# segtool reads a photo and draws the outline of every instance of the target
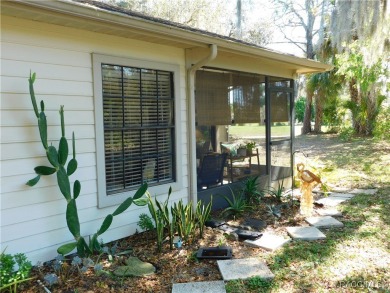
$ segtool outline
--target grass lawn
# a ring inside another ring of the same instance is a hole
[[[237,125],[233,126],[229,126],[229,135],[240,138],[243,137],[265,137],[265,126],[263,125],[250,125],[240,126]],[[273,126],[272,125],[271,130],[273,136],[286,136],[290,134],[290,126]]]
[[[269,282],[254,278],[245,281],[239,280],[227,283],[227,292],[390,292],[390,144],[386,142],[377,142],[371,139],[360,138],[344,143],[334,136],[320,135],[322,136],[306,136],[298,137],[296,141],[296,149],[303,149],[310,157],[301,159],[306,162],[309,169],[315,169],[327,183],[330,187],[363,188],[377,188],[378,192],[374,195],[359,194],[349,201],[339,206],[339,210],[344,214],[340,220],[345,224],[343,228],[323,230],[327,238],[321,241],[307,242],[300,242],[294,241],[278,251],[271,253],[259,253],[259,258],[264,259],[275,276],[275,280]]]

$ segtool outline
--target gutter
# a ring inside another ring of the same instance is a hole
[[[209,45],[210,51],[208,56],[194,64],[187,70],[187,114],[188,112],[187,118],[188,148],[189,160],[188,164],[189,184],[188,191],[189,189],[189,201],[192,202],[194,207],[196,206],[197,202],[197,175],[196,152],[196,139],[195,116],[195,74],[198,69],[205,65],[209,62],[215,59],[217,55],[217,45],[213,44]]]

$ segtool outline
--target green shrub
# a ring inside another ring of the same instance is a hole
[[[323,124],[329,127],[331,132],[332,131],[336,131],[342,126],[343,122],[343,118],[345,114],[346,109],[342,107],[342,101],[339,97],[335,97],[326,101],[324,105],[323,112]]]
[[[355,130],[351,127],[343,127],[339,132],[339,138],[343,141],[350,141],[353,137],[355,133]]]
[[[305,110],[306,104],[306,98],[301,96],[295,102],[295,119],[296,119],[298,123],[302,123],[304,119]],[[314,108],[312,105],[311,114],[311,121],[315,120],[314,119]]]
[[[375,138],[381,139],[390,140],[390,107],[382,107],[377,118],[375,123],[374,126],[373,134]]]
[[[25,254],[21,253],[15,254],[16,255],[7,254],[3,251],[0,255],[0,291],[3,292],[2,290],[7,289],[11,292],[17,292],[17,288],[18,284],[31,279],[29,277],[32,266],[30,260],[29,262]],[[14,270],[15,265],[17,265],[18,269]]]
[[[154,226],[152,220],[150,216],[144,213],[141,213],[139,217],[139,222],[138,220],[137,225],[144,231],[153,230],[154,228]]]

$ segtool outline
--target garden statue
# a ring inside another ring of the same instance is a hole
[[[313,208],[313,198],[312,191],[318,184],[322,183],[320,178],[308,170],[304,170],[305,165],[302,162],[297,164],[298,177],[301,181],[301,189],[300,212],[301,214],[307,216],[311,216]]]

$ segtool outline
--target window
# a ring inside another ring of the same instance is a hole
[[[108,199],[124,193],[130,196],[128,192],[137,190],[142,183],[147,181],[150,186],[157,186],[165,184],[173,184],[176,180],[175,144],[176,138],[175,115],[175,70],[165,70],[164,66],[160,66],[144,62],[142,68],[139,60],[130,65],[119,62],[104,62],[113,59],[94,56],[94,67],[96,82],[100,84],[95,86],[95,90],[98,91],[96,109],[100,109],[96,115],[100,127],[97,126],[97,139],[99,193],[103,192],[106,199],[101,200],[99,195],[99,206]],[[158,68],[150,68],[154,65]],[[103,154],[103,161],[100,160]],[[117,203],[116,199],[112,204]],[[104,165],[104,170],[100,167]],[[102,206],[110,205],[106,203]]]

